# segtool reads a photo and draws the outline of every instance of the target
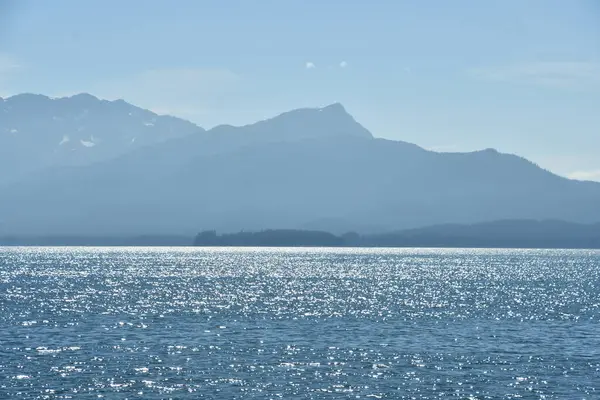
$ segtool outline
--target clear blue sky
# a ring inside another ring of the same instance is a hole
[[[600,179],[600,3],[596,0],[505,0],[490,1],[394,0],[218,0],[95,0],[0,0],[0,97],[27,91],[57,96],[86,92],[108,99],[122,98],[142,107],[187,118],[207,128],[222,123],[245,124],[297,107],[319,106],[338,101],[376,136],[409,141],[434,150],[459,151],[492,147],[526,157],[559,174]]]

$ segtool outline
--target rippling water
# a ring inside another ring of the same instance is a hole
[[[69,398],[146,399],[252,399],[383,398],[406,399],[596,399],[600,398],[600,251],[365,249],[213,249],[173,248],[0,248],[0,398],[56,399]]]

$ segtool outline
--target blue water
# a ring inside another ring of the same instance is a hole
[[[173,248],[0,248],[0,398],[54,399],[81,398],[132,399],[336,399],[353,398],[434,399],[600,399],[600,251],[387,249],[204,249]]]

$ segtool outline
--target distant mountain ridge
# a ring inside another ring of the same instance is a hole
[[[116,157],[141,147],[196,133],[203,133],[203,129],[189,122],[169,116],[161,116],[119,100],[113,101],[101,100],[91,95],[83,93],[68,97],[54,98],[36,94],[21,94],[0,100],[0,183],[17,179],[27,174],[53,166],[86,165]]]
[[[395,247],[435,247],[524,248],[541,248],[600,249],[600,223],[586,224],[581,224],[558,220],[500,220],[496,221],[488,221],[475,224],[447,224],[367,236],[361,238],[361,244],[367,246],[371,245]]]
[[[553,174],[522,158],[488,149],[470,153],[435,153],[410,143],[375,138],[338,103],[325,107],[294,110],[257,123],[239,127],[223,125],[206,131],[188,122],[170,117],[162,117],[119,101],[108,102],[85,96],[65,101],[76,106],[66,125],[77,132],[80,114],[93,115],[86,130],[104,142],[91,147],[79,142],[78,154],[95,154],[86,150],[110,149],[75,161],[67,158],[37,166],[35,171],[0,188],[0,234],[94,234],[98,235],[159,233],[164,234],[192,234],[204,228],[228,232],[244,229],[258,230],[272,228],[321,230],[342,233],[346,231],[381,232],[448,223],[476,223],[488,220],[513,219],[558,219],[575,222],[600,221],[600,184],[568,180]],[[10,126],[28,126],[23,115],[40,117],[26,135],[38,137],[52,136],[51,146],[58,147],[57,134],[66,130],[47,130],[41,121],[52,120],[56,113],[48,108],[48,98],[30,99],[20,109],[12,98],[12,109],[3,101],[3,113],[12,116],[0,122],[0,137],[10,136]],[[17,146],[0,154],[0,165],[24,149]],[[149,138],[142,145],[131,146],[131,135]],[[146,126],[148,119],[155,118],[154,127]],[[17,162],[11,169],[20,170]]]
[[[0,237],[0,246],[193,246],[211,246],[296,247],[435,247],[458,248],[526,248],[567,249],[600,249],[600,223],[590,224],[579,224],[556,220],[501,220],[470,224],[449,224],[377,234],[367,234],[352,232],[337,235],[324,231],[293,229],[269,229],[258,231],[244,231],[233,233],[218,233],[213,230],[204,231],[192,236],[147,235],[139,236],[84,236],[80,235],[64,236],[48,236]]]
[[[286,112],[272,118],[236,128],[245,131],[246,135],[265,140],[293,140],[342,136],[350,136],[366,138],[374,138],[368,130],[358,123],[353,118],[340,103],[334,103],[320,108],[302,108]],[[231,129],[236,129],[229,125],[222,125],[214,128],[210,131],[215,134],[227,133]]]
[[[230,234],[218,234],[214,231],[200,232],[194,239],[194,246],[261,246],[280,247],[293,246],[350,247],[407,247],[492,248],[557,248],[580,249],[600,249],[600,223],[592,224],[580,224],[554,220],[500,220],[468,225],[458,224],[437,225],[388,233],[367,235],[351,232],[337,236],[323,231],[297,230],[268,230],[253,232],[244,231]]]

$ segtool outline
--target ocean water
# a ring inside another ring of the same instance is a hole
[[[45,248],[0,248],[0,398],[33,399],[359,399],[600,399],[600,251],[541,250],[353,249]]]

